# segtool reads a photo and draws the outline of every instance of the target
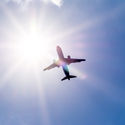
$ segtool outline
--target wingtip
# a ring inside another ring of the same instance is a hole
[[[84,61],[86,61],[86,59],[81,60]]]
[[[43,69],[43,71],[46,71],[46,69]]]

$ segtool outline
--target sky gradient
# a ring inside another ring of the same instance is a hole
[[[125,53],[125,0],[74,0],[21,0],[5,0],[0,3],[0,124],[3,125],[124,125],[125,123]],[[52,63],[53,59],[57,58],[56,48],[57,44],[61,47],[65,56],[69,55],[76,58],[85,58],[86,62],[75,64],[71,64],[69,67],[69,71],[71,71],[71,75],[76,75],[78,78],[65,81],[63,82],[60,80],[65,76],[61,68],[56,68],[46,72],[43,72],[43,68]],[[31,45],[31,39],[27,38],[27,36],[32,36],[36,30],[36,36],[40,37],[40,41],[35,38],[36,42],[33,46],[37,48],[35,50]],[[36,54],[40,55],[37,59]],[[34,52],[38,49],[37,53]]]

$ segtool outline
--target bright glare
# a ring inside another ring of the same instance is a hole
[[[50,34],[49,36],[49,32],[42,32],[41,30],[37,29],[37,26],[32,23],[29,29],[24,32],[20,35],[19,35],[17,39],[18,39],[18,41],[15,46],[17,55],[18,56],[26,62],[26,63],[31,64],[40,60],[43,58],[45,59],[46,57],[49,53],[48,53],[52,47],[52,43],[51,45],[52,39]]]
[[[9,63],[12,64],[10,69],[3,79],[7,79],[10,74],[14,74],[16,71],[20,71],[22,74],[27,72],[29,73],[29,71],[35,73],[41,72],[42,69],[51,64],[53,59],[55,59],[56,56],[57,58],[56,47],[58,45],[62,46],[61,47],[69,49],[68,45],[69,46],[71,46],[70,42],[64,45],[64,41],[71,41],[69,37],[69,36],[77,30],[79,30],[79,27],[74,28],[70,29],[70,28],[67,30],[60,25],[60,21],[59,23],[58,20],[51,21],[51,18],[47,17],[43,17],[46,16],[42,13],[38,18],[35,10],[33,10],[32,15],[28,16],[28,20],[26,17],[25,22],[18,21],[10,12],[11,11],[7,11],[7,13],[9,17],[13,23],[12,23],[14,27],[11,31],[12,32],[8,32],[9,36],[6,41],[9,41],[7,45],[5,43],[5,48],[7,47],[9,51],[7,52],[10,52],[8,55],[8,59],[10,58],[11,62]],[[79,78],[84,79],[85,77],[83,74],[77,71],[73,71],[77,74],[79,73]],[[74,46],[77,43],[73,43]],[[9,54],[12,55],[11,57]],[[27,75],[30,76],[29,74]]]

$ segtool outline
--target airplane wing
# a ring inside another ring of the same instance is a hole
[[[59,59],[64,59],[64,56],[62,50],[58,45],[57,47],[57,51]]]
[[[42,70],[46,71],[44,70],[49,70],[53,68],[58,67],[54,62],[53,64],[52,64],[46,68]]]
[[[79,62],[86,61],[86,59],[79,59],[69,58],[71,59],[66,58],[67,62],[70,64],[71,63],[75,63]]]

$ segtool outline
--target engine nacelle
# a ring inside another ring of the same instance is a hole
[[[53,59],[53,63],[56,63],[56,61],[57,60]]]
[[[69,55],[66,57],[69,59],[72,57]]]
[[[60,66],[56,60],[54,58],[53,63],[56,64],[56,65],[59,69]]]

